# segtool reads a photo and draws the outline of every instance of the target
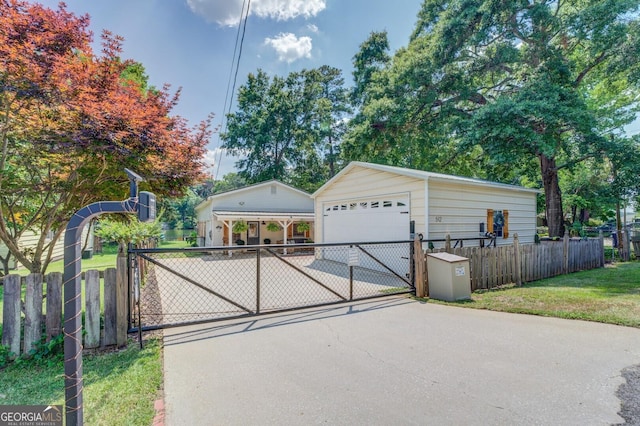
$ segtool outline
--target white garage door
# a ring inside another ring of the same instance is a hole
[[[410,239],[409,194],[397,194],[350,201],[328,202],[323,205],[323,241],[327,243],[348,242],[393,241]]]

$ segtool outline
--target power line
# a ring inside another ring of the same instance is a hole
[[[225,132],[227,122],[226,117],[231,111],[239,69],[240,60],[242,55],[244,41],[251,0],[243,1],[240,21],[239,21],[232,61],[229,76],[223,109],[222,125],[221,132]],[[214,180],[218,179],[223,150],[220,143],[219,145],[220,149],[219,155],[214,176]],[[233,73],[234,65],[233,58],[236,58],[236,53],[238,53],[237,59],[235,65],[235,73]],[[242,26],[242,36],[240,39],[240,30]],[[229,89],[231,85],[231,97],[229,94]],[[233,84],[231,84],[232,73],[233,75]],[[227,101],[229,101],[229,106],[227,111]],[[246,11],[245,10],[245,3],[247,4]],[[220,140],[220,136],[218,136],[219,142]]]

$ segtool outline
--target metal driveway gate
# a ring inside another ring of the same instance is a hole
[[[414,292],[412,265],[413,241],[396,241],[395,242],[320,244],[302,244],[191,248],[177,249],[130,249],[130,274],[132,285],[132,330],[143,330],[268,313],[404,293]]]

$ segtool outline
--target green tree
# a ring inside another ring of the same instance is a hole
[[[366,118],[349,137],[355,147],[378,155],[407,163],[424,164],[423,158],[432,154],[431,164],[444,167],[456,161],[462,169],[477,162],[483,168],[497,168],[494,174],[509,177],[509,170],[529,170],[534,157],[538,163],[539,177],[545,192],[545,208],[551,236],[562,236],[564,218],[558,172],[588,158],[601,156],[608,145],[604,134],[612,124],[619,126],[635,115],[626,113],[637,109],[637,96],[630,95],[637,87],[639,76],[638,0],[602,1],[521,1],[507,2],[454,0],[450,1],[426,0],[418,15],[418,21],[408,47],[395,54],[392,64],[375,78],[370,90],[376,95],[361,108]],[[594,100],[604,93],[608,99],[607,103]],[[625,116],[626,120],[613,120],[611,115]],[[370,144],[362,143],[368,135]]]
[[[213,189],[211,195],[218,193],[225,192],[241,188],[248,185],[246,181],[239,173],[232,172],[224,175],[221,180],[215,181],[213,185]]]
[[[237,112],[228,116],[227,132],[221,135],[226,150],[242,158],[236,163],[240,177],[251,183],[274,179],[295,184],[309,190],[316,188],[339,167],[336,161],[339,151],[339,146],[344,128],[344,116],[349,113],[348,96],[340,71],[334,68],[324,66],[320,68],[291,73],[285,78],[275,76],[271,78],[262,70],[249,75],[247,83],[239,89]]]
[[[616,216],[618,231],[620,231],[623,223],[621,215],[621,210],[627,207],[640,193],[640,136],[636,135],[635,137],[629,138],[612,138],[612,144],[615,148],[608,151],[607,159],[611,166],[611,173],[608,180],[611,196],[615,203]]]
[[[381,32],[372,32],[367,39],[361,44],[358,52],[354,55],[353,60],[354,72],[353,70],[354,85],[351,92],[352,103],[357,106],[367,103],[371,85],[374,80],[374,74],[379,71],[384,69],[391,61],[391,57],[389,53],[390,49],[386,30]]]
[[[616,202],[612,198],[611,189],[609,184],[610,170],[610,164],[602,159],[591,158],[577,164],[570,168],[566,168],[559,171],[559,182],[563,197],[563,209],[565,213],[566,221],[569,225],[580,223],[585,224],[590,217],[600,218],[605,212],[614,208]]]
[[[179,220],[177,227],[184,229],[194,229],[197,222],[197,216],[195,208],[203,199],[194,192],[193,188],[189,188],[183,197],[171,199],[168,203],[172,206],[172,210],[176,212],[176,215]]]
[[[107,215],[99,220],[94,233],[106,242],[117,242],[119,245],[119,250],[123,253],[128,243],[140,244],[151,239],[157,239],[161,237],[162,232],[159,218],[152,222],[141,222],[136,218],[126,215]]]
[[[314,146],[308,147],[307,152],[318,152],[328,169],[329,173],[329,178],[335,175],[336,169],[340,166],[337,162],[340,155],[340,143],[346,130],[345,117],[351,113],[348,90],[344,87],[344,80],[339,69],[327,66],[302,72],[305,80],[305,99],[310,104],[307,108],[312,111],[309,124],[315,136]],[[318,178],[312,183],[318,183]]]

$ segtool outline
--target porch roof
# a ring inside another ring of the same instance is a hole
[[[294,221],[299,220],[310,221],[314,221],[314,212],[277,212],[255,211],[256,212],[248,211],[213,211],[213,214],[217,220],[238,220],[242,219],[247,220],[272,220],[276,221],[289,219]]]

